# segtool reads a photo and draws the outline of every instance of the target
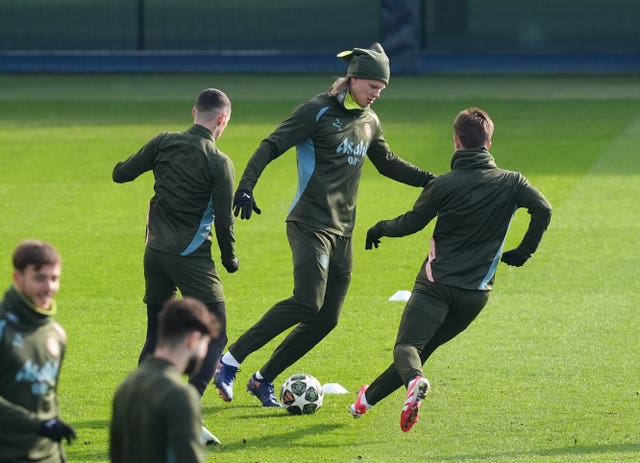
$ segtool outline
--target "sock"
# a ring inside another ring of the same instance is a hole
[[[240,364],[233,356],[229,351],[222,356],[221,360],[224,364],[237,368],[241,365]]]

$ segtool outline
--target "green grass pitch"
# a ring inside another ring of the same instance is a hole
[[[355,237],[354,276],[339,325],[323,342],[276,380],[278,385],[293,373],[306,372],[325,382],[338,382],[351,392],[345,395],[328,395],[318,414],[289,417],[284,410],[263,409],[243,388],[248,378],[266,359],[279,338],[248,358],[239,374],[235,400],[225,405],[212,389],[205,394],[202,411],[207,425],[223,442],[223,446],[206,450],[208,461],[233,462],[619,462],[640,461],[638,418],[640,414],[640,345],[638,341],[640,198],[640,91],[636,76],[444,76],[394,79],[375,106],[392,149],[407,160],[436,173],[447,172],[452,151],[451,123],[459,110],[472,105],[488,110],[496,125],[492,152],[500,166],[521,171],[547,196],[554,208],[552,223],[536,255],[520,270],[500,264],[490,304],[466,332],[436,352],[425,368],[433,390],[424,403],[419,424],[405,435],[397,425],[404,392],[398,391],[356,421],[347,410],[358,388],[388,366],[403,304],[386,301],[397,290],[410,288],[426,252],[432,226],[411,237],[383,240],[380,249],[364,252],[365,230],[379,219],[396,217],[411,207],[419,191],[380,176],[368,162],[361,181]],[[111,183],[112,166],[132,153],[159,131],[188,128],[193,100],[201,89],[212,85],[228,92],[234,104],[232,119],[218,146],[234,159],[238,178],[254,148],[301,100],[328,88],[333,76],[0,76],[0,283],[3,289],[10,284],[10,253],[20,239],[31,237],[49,240],[60,250],[64,260],[58,319],[68,331],[69,344],[59,387],[62,418],[75,426],[80,438],[66,449],[71,462],[107,461],[111,397],[115,388],[135,366],[145,329],[142,266],[146,210],[152,191],[151,173],[126,186]],[[235,224],[241,269],[233,276],[221,271],[228,303],[229,337],[233,341],[275,302],[289,296],[292,288],[290,259],[283,222],[295,191],[295,159],[291,151],[268,166],[254,193],[264,214]],[[518,244],[528,219],[522,210],[511,227],[507,246]]]

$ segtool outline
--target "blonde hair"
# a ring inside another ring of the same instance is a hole
[[[340,77],[335,81],[329,89],[328,92],[329,96],[334,96],[346,89],[349,85],[350,79],[349,77]]]

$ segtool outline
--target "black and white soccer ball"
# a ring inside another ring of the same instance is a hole
[[[283,405],[288,412],[293,415],[310,414],[314,413],[322,406],[324,393],[321,383],[314,377],[307,374],[295,374],[286,380],[283,384],[281,389],[280,398]]]

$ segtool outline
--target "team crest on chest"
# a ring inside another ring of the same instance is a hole
[[[47,350],[51,355],[51,356],[55,358],[59,357],[61,350],[59,341],[53,336],[49,336],[47,339],[46,344]]]
[[[371,127],[369,123],[365,123],[364,126],[364,131],[367,138],[368,139],[372,138],[371,137],[372,131]]]

